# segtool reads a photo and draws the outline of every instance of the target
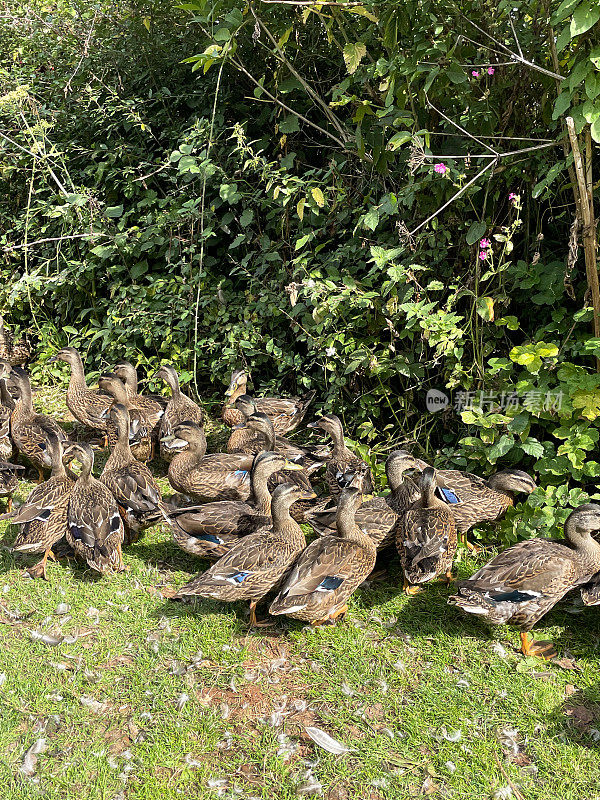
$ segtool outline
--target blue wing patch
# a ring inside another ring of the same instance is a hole
[[[204,541],[216,544],[222,544],[223,540],[216,536],[217,535],[205,533],[194,537],[201,541]]]
[[[446,502],[450,504],[457,504],[461,502],[459,498],[452,490],[442,487],[438,487],[438,491],[440,492],[442,499]]]
[[[248,571],[240,571],[230,576],[227,580],[233,583],[238,585],[242,584],[245,579],[252,573]]]
[[[235,470],[234,472],[234,476],[239,477],[241,477],[242,481],[243,481],[247,480],[249,476],[249,472],[246,470]]]
[[[336,589],[344,582],[344,578],[333,576],[328,576],[317,586],[317,591],[332,591]]]

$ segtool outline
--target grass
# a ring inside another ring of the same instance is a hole
[[[445,604],[449,588],[432,584],[422,595],[404,597],[397,559],[390,560],[388,574],[355,594],[347,619],[337,626],[311,630],[296,622],[283,620],[274,628],[255,632],[246,629],[246,607],[200,600],[195,606],[170,603],[161,596],[161,587],[178,587],[205,566],[178,550],[165,527],[157,526],[124,552],[129,573],[101,578],[77,563],[49,564],[49,583],[30,580],[22,569],[35,561],[0,552],[0,670],[6,677],[0,688],[0,796],[4,799],[166,800],[226,797],[287,799],[313,793],[332,800],[437,797],[462,799],[519,796],[532,800],[600,798],[598,782],[600,713],[598,611],[578,608],[570,600],[546,617],[537,636],[552,639],[566,659],[555,665],[521,657],[515,630],[487,628]],[[332,756],[308,738],[307,726],[320,728],[353,750]],[[47,742],[31,777],[21,771],[25,752],[41,737]],[[59,415],[64,413],[60,395],[43,389],[35,404]],[[458,575],[467,576],[489,553],[474,559],[461,550]],[[32,631],[68,637],[55,647],[31,636]],[[23,500],[32,486],[23,482],[16,498]],[[69,605],[68,613],[56,614],[60,605]]]

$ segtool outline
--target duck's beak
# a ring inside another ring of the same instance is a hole
[[[283,469],[286,471],[301,471],[305,468],[302,464],[298,464],[287,459],[286,460]]]
[[[317,420],[307,424],[307,428],[316,429],[316,428],[320,428],[320,420]]]
[[[301,500],[311,500],[317,498],[317,494],[313,491],[314,492],[310,492],[306,491],[301,494],[299,498]]]
[[[54,355],[49,358],[46,363],[50,364],[51,363],[57,362],[59,360],[56,355]]]

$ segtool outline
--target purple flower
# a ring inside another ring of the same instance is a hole
[[[495,70],[493,67],[488,67],[487,72],[487,74],[491,76],[492,75],[494,74]]]
[[[481,76],[480,75],[479,71],[473,70],[471,73],[473,77],[477,78]]]
[[[441,162],[434,165],[434,171],[440,175],[444,175],[447,170],[447,166],[443,163]]]
[[[481,239],[479,244],[481,249],[486,249],[490,247],[491,247],[491,242],[489,239],[485,238]]]
[[[488,255],[488,251],[486,250],[481,250],[479,254],[479,258],[482,260],[484,260],[486,259]]]
[[[510,192],[508,198],[509,202],[510,202],[514,205],[517,201],[519,197],[516,193],[512,192]]]

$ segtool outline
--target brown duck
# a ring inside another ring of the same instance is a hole
[[[38,414],[33,407],[31,386],[27,373],[19,367],[14,367],[10,375],[18,396],[11,417],[10,425],[12,440],[21,454],[30,461],[33,466],[37,468],[40,483],[44,478],[44,472],[52,468],[52,460],[50,451],[49,436],[53,433],[60,441],[66,441],[66,434],[54,419],[46,415]],[[6,374],[6,362],[0,362],[0,374]]]
[[[419,485],[420,497],[398,520],[395,530],[395,539],[404,574],[404,591],[409,594],[419,590],[419,586],[443,574],[448,582],[452,580],[451,569],[457,546],[457,538],[455,522],[449,507],[436,495],[437,475],[433,468],[428,467],[422,471]]]
[[[166,404],[165,400],[156,396],[149,396],[138,394],[138,381],[136,368],[130,362],[119,362],[114,369],[114,374],[124,383],[127,395],[133,407],[138,409],[144,416],[150,429],[153,439],[158,440],[161,421]]]
[[[124,383],[113,373],[105,373],[98,379],[99,387],[112,398],[113,402],[119,403],[127,409],[130,419],[129,441],[132,454],[139,461],[145,462],[151,459],[153,451],[153,444],[151,436],[151,427],[145,415],[139,408],[135,407],[127,395]],[[117,442],[117,433],[110,420],[111,420],[107,409],[106,416],[106,428],[109,447],[113,449]]]
[[[160,445],[160,455],[164,460],[169,461],[173,458],[174,452],[165,446],[161,439],[171,436],[175,427],[179,424],[188,421],[203,425],[203,411],[198,405],[181,391],[178,374],[172,366],[162,365],[154,377],[162,380],[171,388],[171,395],[165,408],[160,423],[159,435],[161,440]]]
[[[119,403],[114,403],[109,412],[108,425],[115,432],[117,439],[102,473],[100,480],[114,495],[125,526],[125,543],[129,544],[139,538],[139,533],[157,522],[161,517],[160,506],[162,502],[161,491],[150,470],[145,464],[135,459],[132,454],[129,442],[130,420],[127,408]]]
[[[333,414],[327,414],[306,426],[309,428],[322,430],[332,438],[333,444],[331,456],[327,461],[325,476],[330,492],[334,499],[338,498],[342,489],[352,487],[358,488],[365,494],[373,493],[373,480],[370,467],[363,460],[348,449],[345,445],[343,427],[339,418]]]
[[[6,360],[9,364],[13,366],[26,364],[31,355],[31,349],[29,344],[23,338],[15,342],[11,333],[6,329],[3,316],[0,313],[0,358]]]
[[[172,446],[181,442],[186,446],[184,450],[178,450],[170,463],[168,473],[169,482],[175,490],[199,502],[207,503],[219,500],[246,500],[250,494],[250,472],[253,461],[253,455],[217,453],[206,455],[207,444],[203,428],[194,423],[186,422],[175,427],[172,437],[165,437],[167,446]]]
[[[66,404],[74,418],[87,428],[106,433],[106,415],[113,399],[108,395],[100,391],[88,388],[86,381],[82,358],[77,350],[71,347],[61,348],[52,358],[48,359],[48,363],[58,361],[66,362],[71,367],[71,375],[66,395]]]
[[[448,602],[495,625],[506,624],[520,628],[521,649],[524,654],[550,659],[557,654],[549,641],[532,641],[528,631],[572,589],[584,586],[600,571],[600,545],[591,534],[600,529],[600,505],[586,504],[572,511],[564,525],[565,542],[539,538],[520,542],[497,555],[469,579],[458,584],[458,594],[449,598]]]
[[[368,534],[375,543],[379,551],[394,544],[394,531],[398,518],[421,496],[418,484],[405,474],[410,470],[421,468],[422,463],[406,450],[395,450],[386,459],[386,472],[390,493],[386,496],[378,496],[364,502],[356,511],[355,522],[362,532]],[[336,506],[308,511],[305,519],[320,536],[334,535],[336,531]]]
[[[236,452],[255,453],[270,449],[283,454],[288,460],[297,462],[302,464],[309,475],[324,465],[326,458],[331,455],[326,447],[309,449],[296,444],[287,438],[277,435],[268,415],[263,415],[257,410],[254,399],[247,395],[241,395],[235,402],[235,407],[244,415],[244,422],[234,427],[228,441],[227,452],[232,453]],[[254,426],[247,426],[248,419],[253,416],[257,418],[266,417],[269,423],[264,423],[266,430],[262,430]]]
[[[172,530],[174,541],[183,550],[197,557],[213,559],[219,558],[227,552],[244,536],[271,527],[271,496],[268,486],[268,481],[274,473],[283,470],[301,470],[300,466],[290,463],[280,454],[266,451],[255,456],[250,475],[251,491],[248,501],[220,501],[193,507],[186,507],[169,509],[165,516]]]
[[[86,561],[91,568],[103,574],[109,571],[123,571],[122,545],[124,538],[124,527],[117,503],[111,491],[92,475],[94,456],[92,448],[86,444],[72,444],[66,450],[62,460],[68,464],[78,460],[81,470],[69,497],[67,512],[67,523],[66,538],[78,557]]]
[[[376,546],[372,539],[360,530],[355,521],[356,510],[360,507],[362,496],[358,488],[346,488],[341,492],[337,508],[337,534],[316,539],[301,554],[277,596],[270,606],[269,613],[273,615],[285,615],[317,625],[327,622],[333,622],[347,612],[347,600],[373,570],[376,558]]]
[[[284,434],[296,429],[302,421],[309,405],[315,394],[314,390],[299,398],[291,398],[287,399],[274,397],[260,398],[254,398],[256,410],[267,414],[272,420],[276,433]],[[225,394],[227,398],[222,410],[222,418],[225,423],[230,426],[242,424],[244,420],[243,414],[235,406],[235,402],[239,396],[247,394],[246,390],[248,377],[244,369],[237,369],[232,373],[230,385]]]
[[[53,434],[49,434],[49,451],[52,462],[52,470],[48,480],[36,486],[16,513],[11,519],[11,523],[21,527],[11,551],[27,554],[43,554],[41,561],[27,570],[32,577],[40,577],[47,580],[46,563],[49,556],[54,561],[53,546],[65,536],[67,525],[67,509],[69,496],[75,482],[67,473],[62,460],[63,454],[63,443]]]
[[[267,593],[278,586],[306,545],[306,541],[301,528],[290,516],[289,511],[291,504],[301,498],[303,493],[300,487],[282,484],[275,491],[272,498],[272,525],[270,529],[250,534],[241,539],[215,564],[208,570],[181,588],[177,594],[178,598],[189,596],[201,596],[228,602],[246,600],[250,602],[250,625],[257,626],[256,605]]]
[[[14,456],[16,451],[10,433],[10,418],[15,405],[14,400],[8,388],[6,375],[0,379],[0,459],[10,461]]]

